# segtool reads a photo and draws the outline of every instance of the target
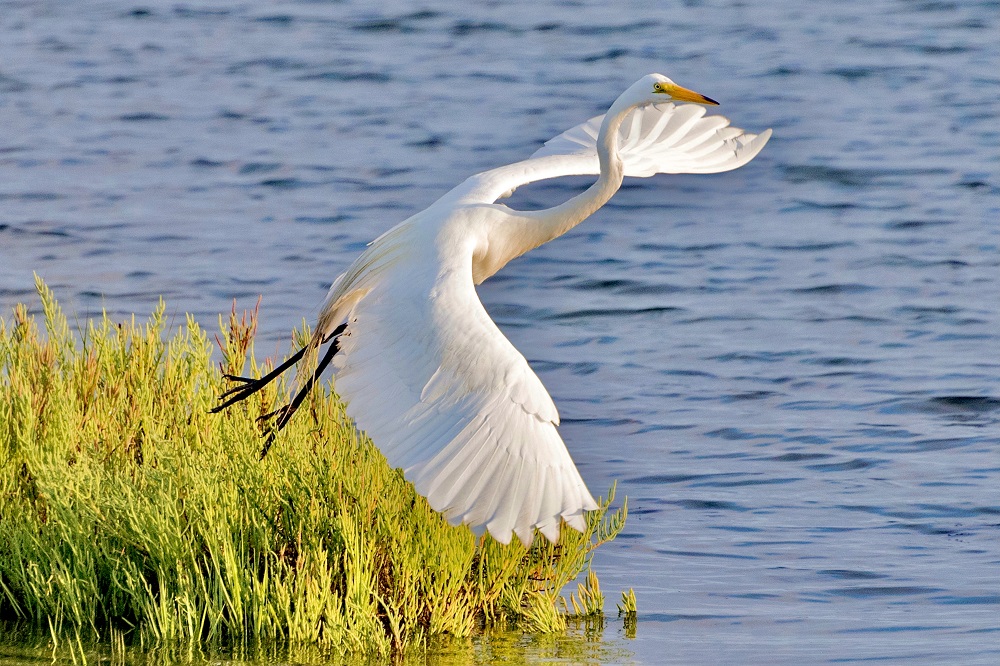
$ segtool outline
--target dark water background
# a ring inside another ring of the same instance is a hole
[[[471,173],[528,156],[544,140],[604,109],[637,77],[655,70],[718,100],[736,126],[776,131],[761,157],[736,173],[631,180],[607,207],[571,233],[515,262],[479,290],[485,305],[549,387],[563,416],[563,435],[595,495],[617,479],[632,508],[627,530],[596,562],[611,614],[620,589],[635,586],[640,610],[637,638],[627,641],[613,621],[605,632],[612,661],[697,663],[820,662],[1000,663],[1000,3],[994,1],[688,2],[389,2],[0,2],[0,310],[34,298],[31,272],[37,271],[81,320],[105,309],[115,317],[151,311],[161,294],[178,320],[188,311],[210,328],[235,298],[247,308],[263,293],[260,353],[285,353],[290,328],[313,317],[328,285],[370,239],[432,201]],[[518,192],[515,204],[542,208],[563,201],[588,183],[575,178]]]

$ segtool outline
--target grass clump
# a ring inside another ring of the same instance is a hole
[[[162,301],[146,323],[91,321],[75,336],[48,288],[38,280],[46,334],[21,305],[9,321],[0,320],[0,537],[0,619],[43,628],[58,637],[125,636],[141,645],[209,641],[243,644],[267,641],[314,644],[339,651],[387,655],[443,634],[465,637],[492,626],[547,633],[564,629],[567,615],[599,613],[604,599],[593,575],[567,605],[560,591],[589,567],[593,550],[623,529],[626,509],[608,513],[614,490],[589,517],[585,534],[565,527],[557,545],[540,538],[527,550],[516,539],[508,546],[446,523],[354,428],[335,395],[315,389],[263,462],[259,459],[261,435],[254,420],[287,395],[281,385],[221,415],[209,414],[223,385],[208,335],[191,318],[167,341]],[[241,374],[248,355],[251,373],[261,372],[253,358],[254,317],[237,319],[234,312],[219,341],[226,371]]]

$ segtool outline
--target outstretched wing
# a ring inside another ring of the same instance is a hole
[[[346,400],[348,412],[377,445],[393,467],[400,467],[434,509],[443,512],[450,522],[484,526],[496,539],[507,544],[513,531],[527,545],[536,527],[552,541],[558,538],[560,518],[581,531],[584,527],[583,511],[597,508],[557,431],[558,414],[550,397],[523,357],[495,326],[476,295],[468,265],[449,270],[415,258],[421,253],[414,250],[412,260],[399,258],[351,310],[346,334],[340,338],[341,351],[335,359],[336,391]],[[461,254],[470,262],[471,251]]]
[[[757,155],[770,138],[771,129],[755,134],[730,126],[728,118],[718,115],[706,116],[706,108],[699,105],[664,103],[635,108],[619,128],[619,150],[626,177],[648,177],[658,173],[715,173],[735,169],[747,163]],[[530,159],[472,176],[453,192],[459,200],[491,203],[518,187],[534,181],[570,175],[595,175],[600,173],[596,140],[604,115],[593,118],[549,140]]]
[[[658,173],[715,173],[735,169],[749,162],[763,147],[771,135],[771,129],[756,135],[731,126],[729,119],[719,115],[706,116],[706,106],[667,103],[635,108],[619,129],[619,149],[626,176],[648,177]],[[593,173],[599,173],[596,150],[596,139],[604,116],[600,115],[577,126],[548,141],[532,157],[582,153],[592,156]]]

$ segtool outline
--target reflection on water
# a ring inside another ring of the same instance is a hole
[[[119,635],[101,642],[67,640],[55,645],[47,639],[8,626],[0,643],[0,666],[25,666],[29,664],[132,664],[138,666],[158,666],[168,664],[186,664],[190,666],[205,666],[229,663],[253,666],[268,664],[356,664],[381,663],[383,659],[350,657],[307,645],[262,645],[233,647],[186,645],[146,647],[126,645]],[[400,656],[399,666],[413,666],[430,662],[442,666],[544,664],[560,663],[583,664],[613,664],[634,663],[634,656],[620,632],[600,622],[570,622],[565,635],[526,635],[495,631],[468,639],[437,637],[428,642],[425,650],[418,648]]]
[[[150,311],[161,294],[176,317],[190,310],[208,327],[236,299],[247,308],[263,293],[260,354],[284,354],[291,328],[314,315],[329,283],[370,240],[474,172],[528,156],[546,139],[598,112],[638,76],[657,70],[716,99],[739,127],[776,130],[761,157],[732,174],[636,179],[585,225],[513,263],[479,289],[483,302],[549,387],[563,416],[562,432],[591,489],[618,481],[632,508],[626,533],[597,556],[604,590],[636,587],[640,612],[637,638],[626,645],[640,663],[876,661],[993,663],[1000,661],[1000,463],[1000,283],[1000,77],[1000,13],[994,0],[837,2],[586,2],[540,6],[525,0],[481,5],[437,2],[146,3],[104,0],[69,4],[0,2],[0,307],[32,299],[33,270],[82,318],[106,308],[114,316]],[[512,203],[527,208],[548,207],[579,192],[587,178],[518,190]],[[617,661],[603,652],[585,659]]]

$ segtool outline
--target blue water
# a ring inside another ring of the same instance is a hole
[[[619,589],[635,586],[640,610],[637,637],[628,641],[613,621],[604,634],[638,663],[999,663],[1000,655],[1000,3],[994,1],[660,2],[406,2],[136,3],[108,2],[0,2],[0,306],[33,300],[32,271],[37,271],[81,319],[106,309],[112,316],[149,312],[162,294],[178,320],[189,311],[210,328],[233,301],[250,308],[262,293],[260,353],[286,353],[291,328],[313,317],[328,285],[368,241],[476,171],[524,158],[548,138],[604,109],[637,77],[655,70],[718,100],[737,126],[776,133],[760,157],[741,170],[716,176],[665,176],[629,182],[607,208],[566,236],[513,263],[479,289],[485,305],[549,387],[563,415],[562,432],[591,489],[600,494],[616,479],[632,510],[626,530],[596,561],[611,615]],[[586,186],[586,178],[527,187],[514,202],[525,207],[553,206]]]

